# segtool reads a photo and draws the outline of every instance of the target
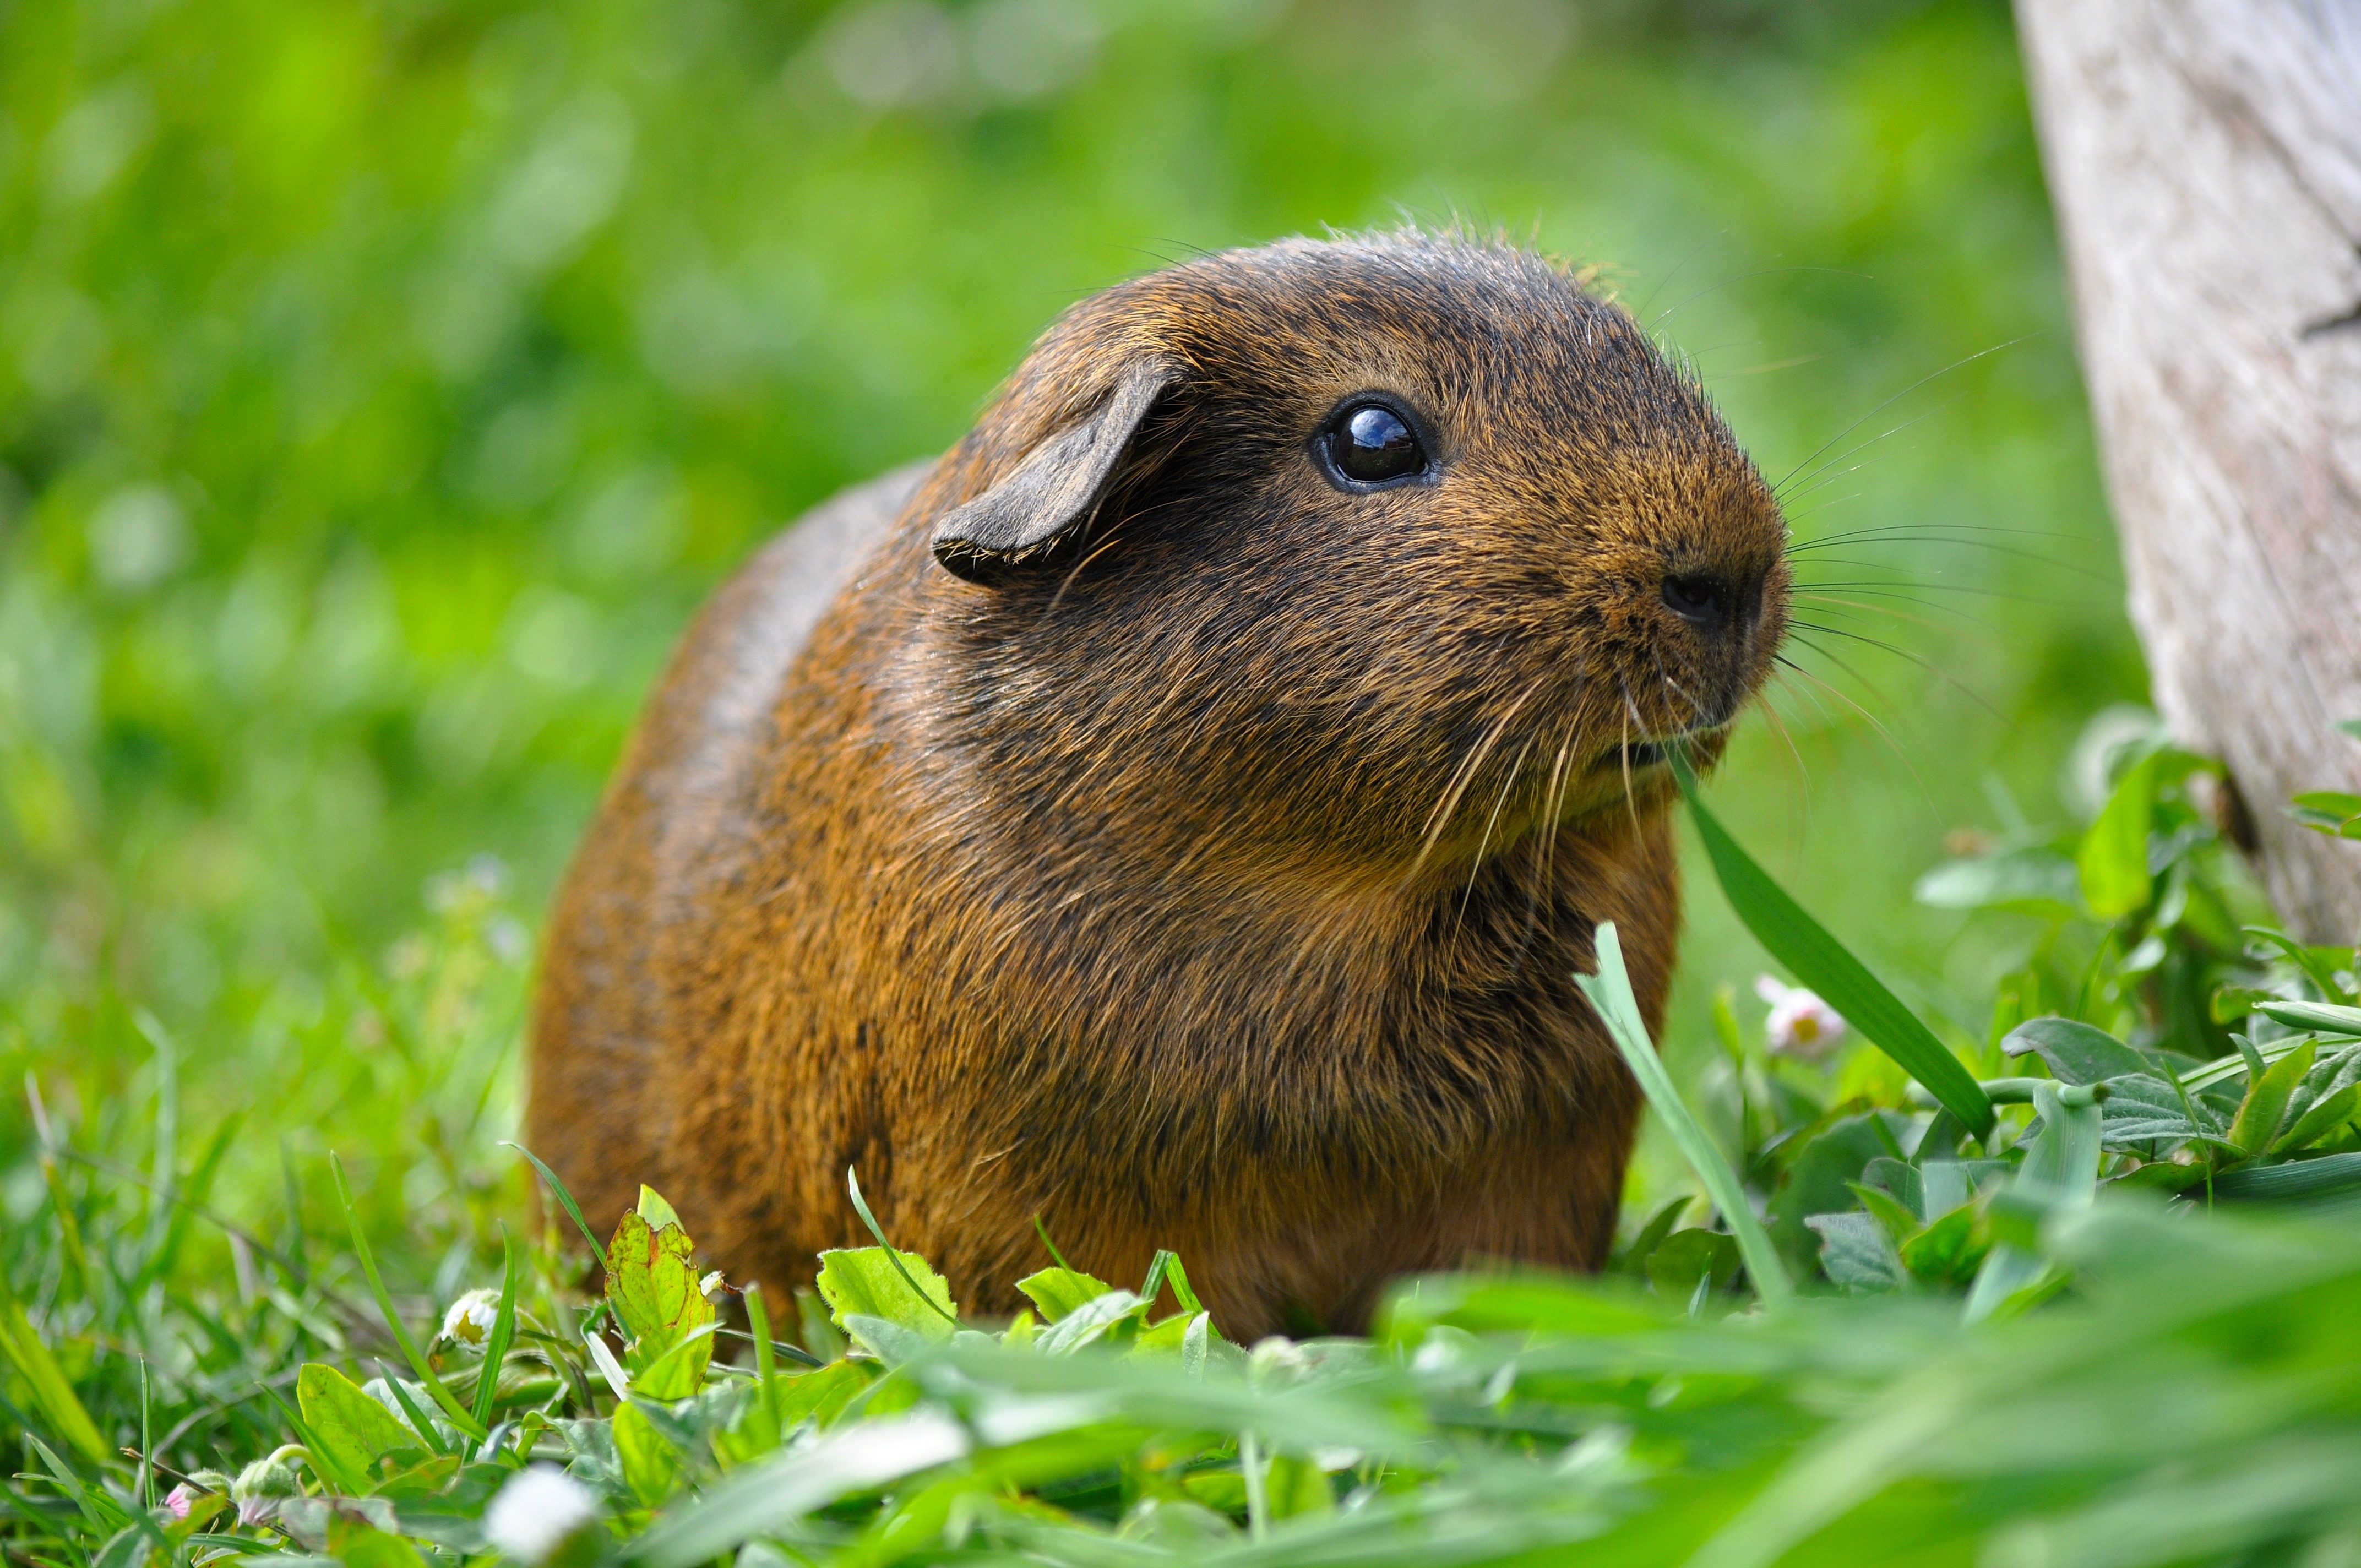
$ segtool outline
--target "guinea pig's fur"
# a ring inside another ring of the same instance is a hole
[[[537,1009],[528,1138],[602,1222],[653,1182],[734,1277],[807,1282],[818,1248],[867,1243],[845,1194],[849,1165],[895,1244],[929,1257],[973,1312],[1014,1310],[1016,1279],[1042,1265],[1036,1214],[1076,1266],[1124,1283],[1174,1247],[1226,1333],[1361,1326],[1390,1277],[1488,1256],[1594,1268],[1609,1248],[1640,1097],[1571,976],[1591,967],[1594,923],[1616,921],[1648,1025],[1658,1028],[1680,916],[1662,743],[1685,735],[1704,759],[1765,675],[1787,620],[1783,523],[1770,490],[1690,378],[1664,361],[1629,314],[1543,258],[1503,245],[1411,235],[1278,245],[1194,259],[1082,301],[1050,328],[970,433],[937,464],[850,494],[772,548],[709,605],[657,692],[556,907]],[[1365,393],[1378,396],[1423,442],[1427,471],[1373,489],[1334,477],[1320,444]],[[859,562],[822,613],[827,558]]]

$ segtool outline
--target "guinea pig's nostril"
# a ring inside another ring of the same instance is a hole
[[[1725,628],[1730,621],[1734,596],[1730,580],[1711,571],[1668,574],[1662,584],[1662,598],[1666,606],[1686,620],[1704,630],[1714,630]]]

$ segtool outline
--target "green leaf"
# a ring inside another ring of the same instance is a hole
[[[619,1321],[632,1341],[625,1358],[635,1393],[664,1401],[686,1397],[700,1387],[711,1351],[710,1332],[716,1321],[715,1308],[703,1295],[693,1260],[694,1244],[677,1223],[667,1222],[657,1229],[636,1210],[624,1214],[609,1242],[606,1294]],[[661,1365],[656,1383],[648,1379]]]
[[[2343,1153],[2262,1167],[2248,1167],[2215,1177],[2211,1185],[2213,1198],[2227,1201],[2279,1201],[2322,1198],[2361,1190],[2361,1153]]]
[[[1843,1212],[1853,1207],[1849,1184],[1861,1179],[1870,1162],[1885,1156],[1886,1143],[1872,1121],[1880,1112],[1833,1118],[1817,1131],[1796,1134],[1799,1145],[1765,1206],[1772,1237],[1785,1256],[1802,1263],[1813,1256],[1817,1246],[1809,1219],[1817,1214]]]
[[[2273,927],[2253,925],[2240,927],[2241,932],[2278,950],[2297,967],[2330,1003],[2351,999],[2336,975],[2340,967],[2350,960],[2351,949],[2312,948]],[[2255,1003],[2280,1002],[2276,994],[2263,992],[2251,998]]]
[[[2316,1047],[2309,1039],[2292,1052],[2270,1064],[2259,1077],[2253,1080],[2227,1134],[2229,1143],[2249,1156],[2265,1152],[2275,1140],[2293,1091],[2312,1067]]]
[[[2154,892],[2147,847],[2159,753],[2152,753],[2125,770],[2100,815],[2084,835],[2076,858],[2083,894],[2093,914],[2104,920],[2119,919],[2147,906]]]
[[[1915,1210],[1882,1189],[1864,1182],[1850,1183],[1850,1190],[1860,1202],[1862,1209],[1881,1224],[1899,1249],[1923,1229],[1923,1223]]]
[[[2225,1130],[2213,1107],[2198,1096],[2184,1097],[2170,1082],[2147,1072],[2107,1079],[2109,1096],[2102,1107],[2103,1146],[2110,1150],[2145,1153],[2155,1143],[2218,1136]]]
[[[400,1450],[422,1448],[419,1438],[382,1405],[335,1367],[315,1363],[303,1365],[297,1376],[297,1398],[303,1420],[317,1445],[327,1450],[328,1461],[355,1478],[368,1477],[379,1458]]]
[[[2275,1155],[2284,1155],[2305,1147],[2352,1118],[2357,1107],[2361,1107],[2361,1084],[2348,1084],[2310,1107],[2287,1133],[2274,1142],[2270,1152]]]
[[[1271,1518],[1283,1519],[1334,1512],[1335,1506],[1333,1489],[1325,1475],[1311,1460],[1282,1455],[1271,1459],[1264,1477],[1267,1503]]]
[[[1930,907],[1960,910],[2006,908],[2053,917],[2078,913],[2080,883],[2076,861],[2053,848],[2036,846],[1944,862],[1923,874],[1913,887],[1914,900]]]
[[[1694,1201],[1690,1195],[1683,1194],[1660,1207],[1633,1237],[1631,1243],[1612,1266],[1620,1272],[1643,1276],[1647,1258],[1675,1226],[1682,1213]]]
[[[1998,1159],[1928,1160],[1917,1168],[1921,1190],[1919,1211],[1924,1216],[1939,1217],[1975,1199],[1983,1189],[2011,1174],[2014,1168],[2009,1161]]]
[[[1914,1077],[1969,1130],[1982,1135],[1993,1124],[1994,1109],[1965,1066],[1869,970],[1786,894],[1741,847],[1702,802],[1694,773],[1685,755],[1676,751],[1671,758],[1675,774],[1727,898],[1743,923],[1774,958]]]
[[[2048,1016],[2026,1021],[2009,1032],[2001,1044],[2004,1052],[2014,1057],[2037,1052],[2059,1081],[2073,1084],[2089,1084],[2126,1074],[2150,1074],[2151,1063],[2137,1051],[2093,1025],[2060,1016]]]
[[[1068,1354],[1105,1336],[1118,1325],[1141,1319],[1152,1305],[1128,1289],[1109,1289],[1062,1317],[1040,1334],[1036,1346],[1041,1354]]]
[[[1855,1212],[1813,1215],[1806,1223],[1819,1237],[1819,1258],[1822,1269],[1830,1281],[1849,1291],[1890,1292],[1900,1288],[1907,1279],[1890,1236],[1872,1216]]]
[[[660,1230],[666,1225],[685,1227],[672,1205],[651,1187],[642,1184],[639,1188],[635,1212],[653,1227]]]
[[[1794,1285],[1731,1168],[1689,1111],[1655,1053],[1631,991],[1614,922],[1603,922],[1595,928],[1594,939],[1598,972],[1595,975],[1575,974],[1575,982],[1600,1016],[1653,1107],[1666,1124],[1732,1231],[1751,1277],[1766,1306],[1781,1306],[1792,1298]]]
[[[832,1421],[854,1397],[870,1385],[870,1374],[863,1366],[841,1359],[817,1370],[780,1378],[775,1392],[782,1434],[789,1431],[807,1418],[824,1427]]]
[[[946,1283],[918,1254],[900,1254],[897,1259],[883,1246],[855,1249],[831,1249],[818,1254],[820,1267],[816,1283],[838,1326],[851,1332],[848,1318],[857,1316],[882,1319],[931,1342],[947,1342],[955,1331],[956,1307]]]
[[[1702,1284],[1708,1292],[1725,1289],[1736,1277],[1742,1260],[1732,1235],[1696,1227],[1675,1232],[1652,1252],[1645,1264],[1646,1275],[1661,1294],[1675,1303],[1688,1303]]]
[[[1969,1202],[1940,1214],[1898,1248],[1902,1264],[1915,1277],[1944,1285],[1964,1285],[1972,1279],[1991,1247],[1989,1234],[1978,1223],[1977,1206]]]
[[[2256,1011],[2291,1028],[2340,1036],[2361,1036],[2361,1007],[2302,1002],[2274,1002],[2258,1003]]]
[[[2042,1123],[2004,1195],[2039,1212],[2086,1207],[2094,1196],[2101,1147],[2101,1113],[2090,1089],[2073,1086],[2061,1089],[2044,1082],[2034,1088],[2034,1101]],[[1978,1271],[1962,1316],[1970,1324],[1990,1316],[2037,1287],[2046,1271],[2044,1260],[2028,1249],[2004,1243],[1993,1247]]]
[[[2361,795],[2343,792],[2319,791],[2301,794],[2292,796],[2289,816],[2303,825],[2334,837],[2361,837]]]
[[[1084,1273],[1061,1266],[1041,1270],[1018,1281],[1016,1287],[1039,1308],[1045,1321],[1054,1323],[1088,1302],[1107,1294],[1113,1287]]]
[[[333,1516],[328,1542],[335,1559],[347,1568],[425,1568],[425,1563],[416,1548],[400,1536],[338,1517]]]
[[[1898,1205],[1912,1217],[1911,1229],[1915,1230],[1925,1219],[1927,1212],[1922,1181],[1917,1168],[1905,1161],[1882,1156],[1868,1160],[1861,1171],[1859,1184],[1873,1189]]]
[[[616,1409],[610,1426],[622,1478],[639,1501],[648,1507],[657,1507],[668,1499],[677,1488],[683,1473],[680,1452],[635,1403],[626,1403]]]

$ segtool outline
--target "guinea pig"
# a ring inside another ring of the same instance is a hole
[[[1212,254],[1114,287],[1067,310],[952,450],[839,496],[770,543],[705,609],[657,688],[555,905],[535,1008],[527,1136],[595,1215],[620,1212],[643,1179],[670,1197],[718,1263],[778,1288],[809,1281],[819,1248],[867,1243],[844,1190],[850,1166],[895,1245],[929,1257],[972,1312],[1014,1310],[1016,1279],[1042,1265],[1036,1215],[1076,1266],[1125,1281],[1173,1247],[1226,1334],[1361,1327],[1393,1276],[1487,1257],[1594,1269],[1609,1249],[1641,1102],[1636,1086],[1576,985],[1599,920],[1617,922],[1647,1025],[1658,1030],[1680,916],[1665,748],[1682,741],[1706,762],[1767,674],[1789,614],[1784,521],[1771,490],[1701,391],[1621,309],[1563,266],[1508,245],[1411,233]]]

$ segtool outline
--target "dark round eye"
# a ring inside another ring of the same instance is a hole
[[[1414,432],[1398,412],[1380,403],[1362,403],[1347,409],[1333,424],[1327,436],[1329,457],[1337,472],[1356,483],[1377,484],[1417,474],[1426,467],[1426,456]]]

